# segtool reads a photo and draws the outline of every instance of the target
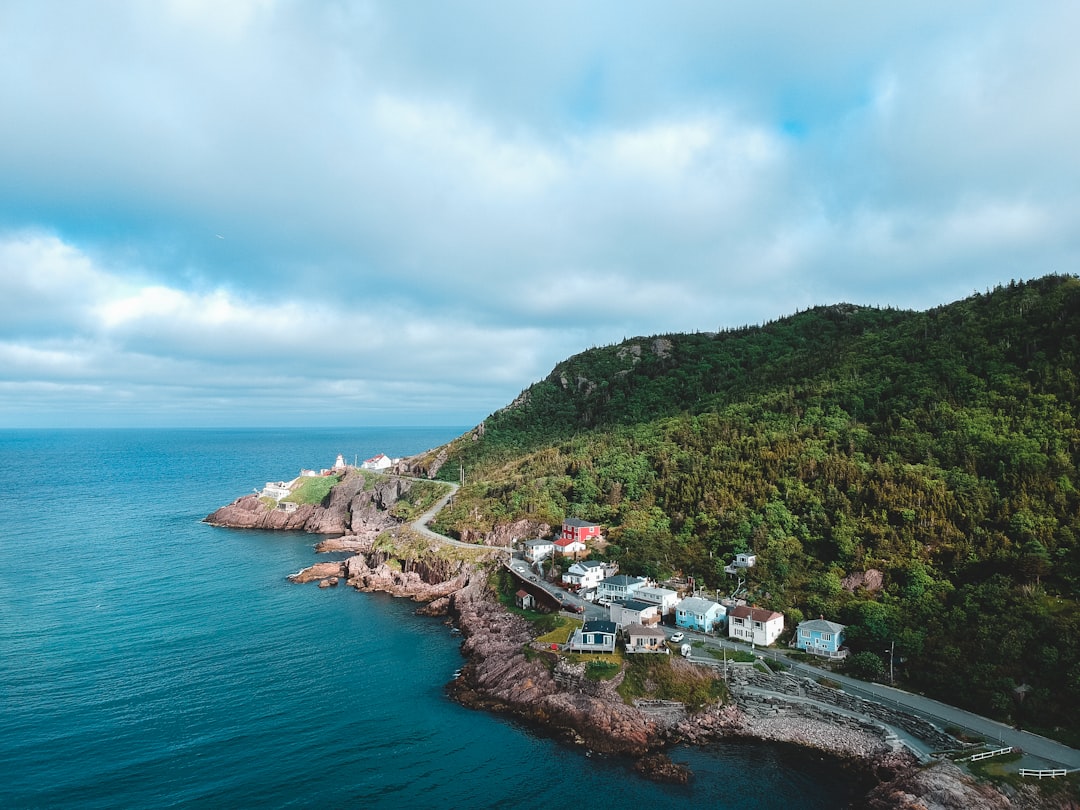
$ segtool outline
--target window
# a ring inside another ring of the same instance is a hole
[[[821,636],[822,640],[827,642],[831,642],[833,638],[833,634],[831,633],[825,633]]]

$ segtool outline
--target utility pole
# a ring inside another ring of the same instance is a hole
[[[890,647],[890,684],[895,684],[894,673],[894,662],[895,640],[892,640]]]

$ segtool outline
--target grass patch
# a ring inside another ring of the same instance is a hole
[[[550,616],[542,617],[534,623],[534,627],[541,624],[543,619],[555,619],[559,624],[542,635],[537,637],[535,641],[545,644],[555,643],[560,644],[564,644],[568,642],[575,629],[581,626],[581,622],[577,620],[566,617],[562,617],[552,613]]]
[[[414,481],[410,487],[389,509],[390,514],[403,522],[411,522],[417,519],[435,504],[442,497],[449,491],[450,487],[444,483],[432,481]]]
[[[612,661],[598,660],[587,661],[585,673],[586,678],[594,681],[611,680],[621,671],[621,663],[617,663]]]
[[[627,663],[624,679],[617,690],[626,703],[631,703],[636,699],[646,699],[669,700],[682,702],[692,711],[696,711],[715,701],[727,697],[723,682],[704,669],[673,666],[670,656],[635,655]]]
[[[340,476],[320,476],[316,477],[303,477],[298,487],[288,496],[281,501],[306,504],[322,505],[328,496],[331,490],[340,480]]]
[[[824,687],[836,690],[840,690],[841,686],[838,682],[826,677],[820,677],[816,679],[818,684]]]

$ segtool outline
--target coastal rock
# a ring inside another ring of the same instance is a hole
[[[346,582],[359,590],[385,592],[397,596],[409,597],[417,601],[429,602],[448,596],[464,587],[470,578],[471,567],[463,562],[434,557],[419,559],[396,559],[383,552],[371,552],[350,557],[344,564]]]
[[[639,759],[635,764],[634,769],[642,776],[653,781],[682,784],[686,784],[692,775],[690,770],[686,765],[675,763],[664,753],[656,753]]]
[[[304,583],[326,579],[332,577],[341,577],[344,573],[343,564],[339,562],[326,562],[322,563],[318,563],[289,576],[289,580],[296,583]]]
[[[294,512],[287,512],[270,506],[255,493],[239,498],[231,504],[220,508],[205,518],[205,522],[215,525],[234,528],[301,531],[312,517],[317,507],[308,504],[299,506]]]
[[[368,532],[366,536],[351,535],[323,540],[316,544],[315,549],[316,553],[341,552],[350,552],[357,553],[370,551],[374,544],[375,532]]]
[[[942,761],[924,769],[910,768],[891,781],[878,785],[866,797],[863,806],[871,810],[969,810],[976,807],[982,810],[1030,810],[1055,808],[1050,798],[1044,795],[1019,792],[1011,798],[989,785],[977,783],[951,762]],[[1076,804],[1058,804],[1063,809]]]
[[[386,529],[399,525],[399,521],[389,513],[390,508],[414,485],[411,479],[394,476],[376,476],[373,480],[356,470],[349,470],[331,490],[324,504],[302,504],[290,513],[255,494],[244,496],[206,517],[204,521],[214,525],[237,528],[304,531],[315,534],[336,535],[354,535],[362,539],[373,538]]]

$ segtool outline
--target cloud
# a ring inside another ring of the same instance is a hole
[[[208,417],[271,402],[288,414],[382,407],[389,414],[453,407],[474,421],[501,406],[566,355],[627,336],[755,323],[835,300],[926,308],[1015,277],[1075,271],[1080,245],[1080,104],[1071,86],[1080,58],[1071,41],[1080,13],[1065,1],[1017,9],[962,0],[870,9],[844,2],[771,8],[690,1],[661,11],[648,3],[553,3],[528,8],[477,0],[418,12],[410,4],[250,0],[221,6],[197,0],[150,4],[111,0],[89,6],[40,1],[0,7],[0,105],[9,112],[0,122],[0,339],[9,423],[38,407],[54,385],[70,386],[73,403],[91,387],[134,411],[153,402]]]

